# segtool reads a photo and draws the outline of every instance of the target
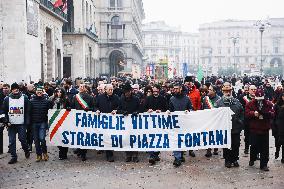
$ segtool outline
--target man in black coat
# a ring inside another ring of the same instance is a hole
[[[89,96],[88,91],[85,84],[81,83],[79,87],[79,93],[74,96],[72,100],[71,105],[72,108],[77,110],[92,111],[94,110],[94,99],[90,94]],[[75,153],[79,156],[81,156],[82,161],[86,161],[86,157],[87,151],[86,149],[78,149],[73,152]]]
[[[225,82],[222,88],[223,94],[224,94],[222,98],[216,102],[216,108],[223,107],[230,107],[230,108],[234,113],[234,115],[232,115],[232,119],[231,140],[231,149],[227,149],[227,148],[223,149],[223,155],[225,159],[225,166],[230,169],[232,165],[232,163],[234,167],[239,167],[239,162],[238,164],[239,157],[240,137],[240,133],[243,128],[244,112],[244,110],[241,104],[237,99],[232,96],[232,87],[230,83],[226,82]]]
[[[96,99],[95,107],[95,111],[99,114],[100,113],[109,113],[116,114],[120,106],[120,100],[118,96],[113,93],[113,85],[109,84],[108,83],[105,87],[105,93],[101,95],[99,95]],[[113,151],[108,151],[110,150],[106,151],[106,155],[107,161],[112,162],[114,162]]]
[[[153,88],[153,95],[146,98],[144,106],[144,111],[148,112],[149,113],[155,112],[157,113],[166,112],[168,108],[167,102],[166,98],[160,95],[160,87],[159,85],[155,85]],[[153,165],[158,161],[160,161],[160,160],[159,156],[160,152],[156,152],[150,151],[152,152],[149,152],[149,162],[152,166]]]
[[[119,109],[117,113],[120,114],[122,114],[126,116],[130,115],[133,116],[137,116],[139,112],[139,108],[140,102],[138,98],[133,94],[131,85],[129,84],[131,83],[126,83],[123,87],[123,94],[121,98],[121,104]],[[126,162],[130,162],[131,161],[135,162],[139,162],[138,156],[138,152],[130,151],[128,152],[126,152]]]

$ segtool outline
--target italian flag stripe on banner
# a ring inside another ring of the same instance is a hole
[[[61,115],[61,117],[59,115],[61,111],[59,110],[55,111],[55,112],[50,119],[49,122],[50,126],[53,122],[54,123],[55,120],[58,120],[55,126],[51,132],[50,135],[50,141],[51,141],[53,137],[61,126],[62,126],[63,123],[69,114],[70,112],[66,110],[65,109],[63,115]],[[59,119],[56,118],[60,117]]]

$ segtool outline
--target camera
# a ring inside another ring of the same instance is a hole
[[[0,128],[3,127],[9,127],[11,125],[8,120],[4,114],[0,114]]]

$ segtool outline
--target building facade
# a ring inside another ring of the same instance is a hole
[[[204,69],[211,73],[217,74],[218,70],[232,68],[236,72],[246,73],[259,72],[262,67],[264,71],[270,69],[275,73],[283,73],[284,47],[284,18],[272,18],[267,21],[270,23],[270,27],[266,27],[263,33],[262,42],[261,46],[261,34],[257,25],[256,27],[257,20],[251,20],[244,21],[236,20],[230,20],[214,22],[200,25],[199,31],[200,33],[200,61]],[[262,65],[264,66],[261,66],[261,48],[262,50]]]
[[[145,16],[142,0],[97,0],[97,7],[99,19],[99,29],[100,65],[100,73],[105,74],[111,76],[116,76],[119,74],[131,74],[135,77],[139,77],[141,72],[141,68],[143,61],[143,52],[142,29],[142,21]]]
[[[61,9],[53,7],[52,3],[48,0],[27,0],[23,1],[13,0],[8,1],[0,1],[0,23],[1,27],[0,34],[0,79],[9,83],[23,80],[28,81],[41,79],[45,81],[49,81],[58,76],[62,76],[62,54],[63,50],[62,43],[62,29],[63,23],[67,21],[66,16]]]
[[[99,24],[97,10],[96,6],[97,1],[91,0],[68,0],[67,8],[68,22],[64,24],[63,31],[63,44],[64,48],[63,69],[63,73],[64,77],[78,78],[79,77],[85,78],[88,77],[94,77],[99,75],[101,66],[99,59],[99,47],[98,42]]]
[[[198,65],[199,55],[198,57],[199,45],[199,34],[183,33],[180,28],[168,26],[165,22],[161,21],[146,23],[143,27],[144,53],[147,58],[145,62],[146,70],[147,75],[154,76],[157,78],[171,78],[174,76],[182,76],[186,75],[190,72],[190,68],[193,69],[194,65]]]

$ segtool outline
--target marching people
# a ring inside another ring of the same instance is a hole
[[[36,162],[40,162],[41,160],[48,161],[49,157],[47,151],[46,138],[45,140],[46,135],[46,131],[48,128],[48,111],[51,107],[51,103],[50,102],[44,95],[44,91],[43,87],[39,86],[37,86],[36,91],[36,95],[32,98],[30,102],[31,106],[31,121],[33,133],[33,137],[35,145],[36,151]]]
[[[193,107],[190,100],[189,100],[188,96],[184,95],[182,87],[183,86],[179,83],[175,83],[174,86],[174,94],[171,98],[169,104],[169,110],[166,112],[183,111],[186,113],[187,113],[192,110],[193,110]],[[175,157],[173,164],[176,167],[178,167],[183,163],[181,162],[185,162],[185,159],[182,151],[174,151],[173,153],[174,159]]]
[[[250,152],[250,157],[249,166],[253,166],[257,158],[257,153],[260,153],[260,169],[264,171],[270,171],[267,165],[269,160],[269,130],[271,126],[271,122],[274,117],[273,105],[270,101],[265,99],[265,95],[263,89],[258,89],[255,94],[255,99],[254,99],[246,105],[245,112],[245,117],[249,120],[250,136],[251,147]]]
[[[11,160],[7,163],[9,164],[13,164],[17,162],[16,143],[16,134],[18,134],[19,141],[21,142],[22,148],[25,152],[25,156],[27,159],[31,156],[30,155],[26,138],[26,127],[30,120],[29,118],[30,114],[30,104],[28,98],[19,91],[20,87],[17,83],[13,83],[11,86],[11,94],[6,97],[5,98],[3,102],[3,110],[10,125],[8,128],[9,144],[9,151],[11,155]]]
[[[279,98],[274,107],[275,113],[275,120],[272,128],[272,132],[275,139],[275,144],[276,150],[275,155],[275,159],[278,159],[280,151],[281,145],[282,147],[282,156],[281,163],[284,163],[284,91],[279,97]]]
[[[132,87],[131,87],[130,83],[126,83],[123,87],[123,94],[121,97],[120,107],[119,108],[117,112],[118,114],[122,114],[125,116],[129,116],[127,115],[134,116],[138,116],[139,112],[139,107],[140,103],[138,97],[135,96],[132,91]],[[128,151],[130,152],[126,152],[126,162],[130,162],[132,161],[136,163],[139,162],[138,156],[138,152],[136,151]]]
[[[71,105],[72,108],[77,110],[92,111],[94,110],[94,98],[89,94],[85,83],[81,83],[79,86],[79,93],[74,96],[72,100]],[[80,156],[82,161],[86,161],[86,157],[87,151],[86,149],[78,149],[74,152],[79,156]]]
[[[107,84],[105,87],[105,93],[101,95],[99,95],[96,99],[95,106],[95,110],[98,114],[101,113],[109,113],[116,114],[120,106],[120,100],[118,96],[113,93],[114,89],[113,85],[111,84]],[[106,153],[106,158],[108,162],[114,162],[114,158],[113,151],[107,150]]]
[[[217,108],[222,107],[230,107],[230,108],[234,113],[234,115],[232,115],[232,119],[231,140],[231,149],[224,148],[223,151],[223,156],[225,160],[225,167],[230,168],[231,168],[233,164],[234,167],[239,167],[239,162],[238,164],[239,156],[240,138],[240,134],[243,128],[243,118],[244,120],[243,113],[244,113],[243,108],[241,104],[237,99],[232,96],[232,88],[231,83],[225,82],[222,88],[223,96],[216,102],[216,106]]]
[[[148,96],[146,97],[144,105],[144,111],[150,113],[156,112],[157,113],[166,112],[168,108],[166,98],[160,95],[160,85],[156,84],[155,84],[153,88],[149,88],[146,92]],[[158,151],[155,152],[151,151],[147,153],[149,153],[149,162],[152,166],[153,165],[158,161],[160,161],[160,157],[159,156],[160,152]],[[151,94],[153,95],[148,95]]]
[[[245,90],[244,94],[240,97],[240,101],[243,106],[244,110],[245,108],[245,106],[255,98],[255,93],[257,89],[255,85],[249,85],[251,86],[246,85],[244,89]],[[245,144],[245,148],[244,153],[247,154],[249,153],[249,144],[249,128],[248,121],[245,117],[244,122],[244,136],[245,136],[244,140]]]
[[[204,109],[211,109],[215,108],[216,102],[221,98],[216,94],[217,90],[217,87],[212,85],[209,86],[209,87],[207,96],[204,97],[202,103],[203,110]],[[207,151],[205,155],[207,157],[211,157],[212,155],[212,149],[210,148],[208,149],[207,150]],[[213,153],[214,155],[218,155],[218,148],[215,148]]]
[[[62,88],[56,88],[53,96],[50,97],[50,100],[52,104],[52,109],[56,109],[60,110],[61,109],[65,109],[70,110],[71,108],[70,100],[68,98],[66,94],[66,91]],[[68,147],[66,147],[58,146],[59,150],[59,160],[62,160],[67,159]]]

